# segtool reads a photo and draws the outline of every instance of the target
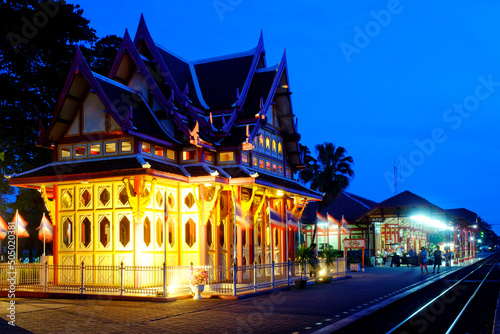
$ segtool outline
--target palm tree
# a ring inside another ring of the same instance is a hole
[[[340,146],[336,147],[333,143],[326,143],[316,145],[317,159],[313,158],[309,149],[305,146],[301,145],[304,155],[304,161],[306,168],[299,172],[299,178],[304,183],[310,183],[310,188],[326,194],[323,199],[325,205],[329,205],[350,183],[354,176],[354,171],[351,169],[354,162],[352,157],[347,155],[346,149]]]

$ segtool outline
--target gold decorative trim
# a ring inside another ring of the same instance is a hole
[[[222,187],[219,185],[215,185],[215,192],[213,198],[209,201],[205,201],[204,199],[200,199],[200,195],[196,196],[195,186],[193,184],[192,188],[196,203],[199,211],[200,221],[201,224],[206,225],[209,219],[211,218],[215,211],[215,205],[218,201],[220,193]]]
[[[304,196],[302,204],[302,208],[298,211],[297,211],[299,200],[297,199],[294,207],[292,210],[292,214],[296,222],[298,222],[300,219],[303,213],[306,206],[305,203],[306,205],[307,198],[305,197]]]
[[[45,184],[41,184],[40,190],[41,196],[45,203],[47,210],[48,210],[50,219],[53,225],[55,225],[55,211],[56,213],[55,206],[55,201],[49,199],[46,193],[46,186]]]
[[[254,226],[255,224],[256,226],[258,217],[261,212],[263,208],[264,202],[266,201],[266,197],[270,197],[268,190],[269,189],[265,189],[263,195],[262,199],[257,209],[254,214],[253,221],[254,219]]]
[[[128,178],[125,178],[121,181],[124,183],[127,194],[133,215],[134,223],[139,224],[146,210],[146,207],[150,201],[152,197],[155,192],[155,185],[157,182],[156,177],[151,181],[152,185],[149,193],[146,197],[142,196],[143,190],[140,192],[133,190],[136,192],[136,196],[131,196],[130,187],[132,187]],[[144,189],[144,183],[142,180],[141,182]]]

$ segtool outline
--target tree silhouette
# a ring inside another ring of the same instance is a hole
[[[352,168],[354,162],[352,157],[347,155],[346,149],[340,146],[337,147],[331,143],[326,142],[315,146],[317,158],[313,158],[309,149],[305,146],[300,145],[304,153],[304,161],[306,168],[299,172],[299,178],[303,183],[310,184],[311,189],[324,193],[323,204],[328,205],[339,195],[341,191],[347,188],[354,176],[354,172]]]
[[[0,1],[0,35],[4,38],[0,38],[0,150],[3,154],[0,160],[0,175],[9,174],[29,170],[43,165],[52,161],[52,150],[36,146],[38,137],[39,121],[46,128],[53,113],[56,102],[63,87],[77,46],[86,45],[89,51],[87,60],[96,71],[109,72],[110,64],[100,59],[117,50],[121,39],[111,36],[98,40],[93,29],[89,25],[90,21],[83,17],[83,9],[78,5],[69,4],[63,1],[38,1],[34,0],[12,1]],[[19,188],[16,194],[16,204],[10,204],[14,191],[3,176],[0,180],[0,211],[4,214],[15,206],[31,224],[38,226],[45,208],[38,192],[28,189]],[[31,244],[37,242],[35,231],[28,231],[35,236],[29,238]]]

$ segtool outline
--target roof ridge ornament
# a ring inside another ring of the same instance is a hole
[[[47,140],[46,135],[46,130],[41,119],[39,117],[38,121],[39,125],[38,135],[38,139],[36,141],[36,145],[42,147],[44,147],[52,149],[55,147],[53,146],[51,146],[50,142]]]
[[[213,121],[213,116],[212,112],[209,112],[209,119],[210,125],[212,130],[213,131],[218,132],[219,130],[214,126]],[[211,131],[212,136],[213,134]]]
[[[172,113],[176,109],[174,103],[175,94],[173,89],[171,87],[171,93],[167,101],[166,106],[169,112]]]
[[[189,92],[189,86],[187,82],[186,83],[185,87],[182,93],[182,99],[183,107],[186,108],[187,108],[190,101],[188,96]]]
[[[254,147],[252,143],[251,144],[250,139],[251,133],[249,127],[251,125],[247,124],[246,127],[246,137],[245,142],[242,143],[242,150],[245,151],[249,151],[253,149],[254,149]]]
[[[136,129],[133,125],[132,121],[133,117],[133,110],[132,106],[130,106],[130,110],[129,112],[125,118],[123,122],[123,128],[128,129],[126,130],[132,129]]]
[[[136,160],[141,164],[142,168],[146,168],[147,169],[151,168],[151,165],[146,161],[142,155],[138,154],[136,156]]]
[[[221,116],[222,118],[222,122],[224,128],[226,126],[226,122],[225,117],[223,111]]]
[[[190,143],[196,146],[199,146],[199,124],[197,120],[195,126],[191,132],[190,130]]]

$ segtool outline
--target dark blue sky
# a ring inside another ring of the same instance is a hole
[[[431,1],[427,0],[375,1],[272,1],[254,0],[128,1],[83,1],[67,1],[80,4],[100,37],[110,34],[123,35],[126,27],[134,37],[141,13],[143,13],[154,40],[180,56],[192,60],[249,50],[256,46],[262,28],[269,66],[277,63],[286,47],[294,112],[298,117],[302,143],[313,149],[315,144],[327,141],[345,147],[354,158],[356,177],[348,191],[376,201],[383,200],[394,195],[393,171],[395,162],[402,168],[398,191],[409,190],[446,209],[464,207],[479,214],[483,219],[494,225],[494,229],[500,236],[500,176],[498,172],[500,160],[500,19],[500,2],[489,0],[477,2],[461,0]]]

